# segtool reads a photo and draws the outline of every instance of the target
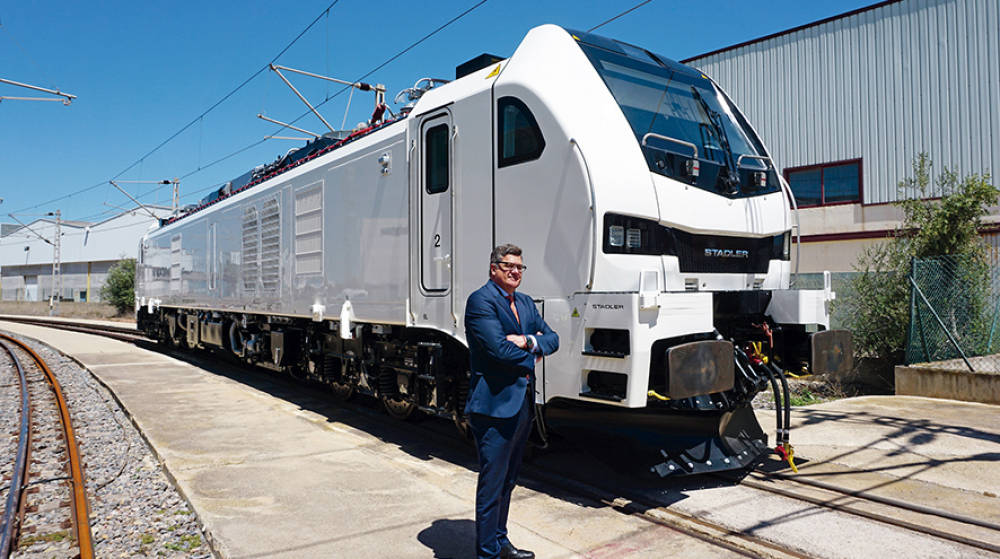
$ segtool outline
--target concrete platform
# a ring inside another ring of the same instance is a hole
[[[276,557],[370,557],[473,558],[473,492],[476,478],[474,452],[442,449],[387,421],[375,408],[335,406],[321,394],[227,366],[187,362],[105,338],[0,321],[0,328],[39,339],[78,360],[114,391],[144,433],[207,528],[220,555],[227,558]],[[804,474],[895,496],[908,496],[1000,522],[1000,420],[1000,407],[922,398],[868,396],[794,410],[792,440]],[[688,478],[661,483],[630,476],[619,481],[667,507],[777,541],[789,541],[812,557],[865,557],[906,553],[908,557],[980,557],[982,552],[728,484]],[[511,539],[545,558],[730,557],[736,554],[593,502],[530,483],[517,488],[511,514]],[[539,468],[603,477],[620,475],[576,454],[554,452],[535,459]],[[773,414],[760,411],[761,424],[773,435]],[[427,428],[450,430],[448,422],[427,420]]]
[[[185,362],[105,338],[1,321],[0,328],[38,339],[77,359],[113,390],[147,438],[210,533],[218,553],[225,558],[308,558],[353,557],[474,558],[474,517],[475,459],[471,448],[464,459],[443,459],[419,440],[400,439],[379,429],[380,420],[367,425],[364,417],[293,393],[283,399],[269,393],[281,387],[243,384],[221,374],[211,374]],[[683,557],[729,557],[731,553],[598,504],[517,488],[509,525],[513,541],[545,558],[578,557],[653,558],[679,552]]]

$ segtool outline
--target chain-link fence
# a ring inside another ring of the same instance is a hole
[[[985,259],[972,256],[944,256],[913,260],[909,279],[911,288],[910,321],[906,352],[906,363],[934,363],[936,367],[982,371],[1000,371],[1000,269]]]

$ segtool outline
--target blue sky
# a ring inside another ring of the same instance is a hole
[[[265,72],[156,152],[135,163],[264,66],[317,17],[333,0],[213,2],[22,1],[0,5],[0,78],[58,89],[79,96],[70,106],[47,102],[2,101],[0,112],[0,222],[11,212],[24,221],[59,208],[66,219],[101,220],[132,204],[106,180],[152,180],[181,177],[182,203],[195,201],[208,189],[303,143],[272,139],[213,165],[209,165],[276,132],[276,126],[255,118],[259,112],[288,123],[307,110],[273,72]],[[725,0],[692,2],[655,0],[596,31],[679,60],[871,4],[856,0],[746,2]],[[365,80],[387,85],[389,99],[421,77],[453,78],[455,66],[485,51],[507,57],[530,28],[547,22],[586,30],[637,4],[639,0],[608,1],[568,0],[490,0]],[[423,4],[414,2],[341,0],[278,59],[277,63],[347,80],[355,80],[439,26],[477,4],[479,0],[440,0]],[[337,85],[289,74],[291,80],[314,104],[339,90]],[[150,185],[122,185],[146,203],[170,204],[170,190]],[[346,126],[368,119],[372,106],[371,93],[355,92]],[[336,128],[343,121],[348,97],[345,92],[320,110]],[[45,96],[28,90],[0,84],[0,96]],[[322,134],[323,124],[310,114],[297,125]],[[96,185],[84,193],[49,201]],[[285,129],[281,135],[302,135]]]

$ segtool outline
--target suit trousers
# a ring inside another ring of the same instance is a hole
[[[518,414],[510,418],[496,418],[479,414],[470,414],[469,422],[476,440],[479,462],[479,472],[476,496],[476,536],[477,558],[482,559],[493,559],[499,557],[501,547],[510,543],[507,537],[507,523],[511,494],[515,486],[526,443],[531,430],[531,425],[534,414],[533,393],[529,386]]]

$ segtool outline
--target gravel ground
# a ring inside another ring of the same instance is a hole
[[[815,404],[843,398],[852,394],[851,388],[834,381],[829,380],[822,377],[807,377],[802,379],[788,378],[790,398],[792,406],[799,406]],[[774,396],[770,384],[766,389],[757,394],[753,400],[752,405],[754,409],[774,409]]]
[[[95,556],[103,558],[130,557],[205,558],[212,557],[203,528],[189,506],[166,477],[155,456],[109,392],[74,362],[46,346],[30,340],[24,340],[46,360],[61,384],[68,403],[83,461],[90,508],[91,528],[95,545]],[[26,546],[22,546],[14,556],[20,558],[49,558],[54,542],[38,541]],[[6,412],[0,426],[6,434],[11,432]],[[5,441],[0,441],[0,449],[6,453]],[[2,458],[5,462],[14,460],[11,454]],[[0,385],[9,384],[6,376]]]

